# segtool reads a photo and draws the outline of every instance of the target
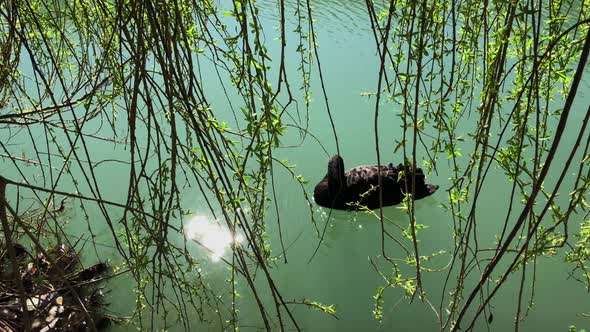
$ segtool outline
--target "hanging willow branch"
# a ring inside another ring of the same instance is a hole
[[[260,24],[258,4],[253,1],[234,1],[228,6],[207,1],[72,1],[61,3],[39,0],[30,2],[8,1],[0,4],[0,12],[4,19],[0,55],[2,61],[0,71],[2,154],[10,163],[9,183],[32,192],[40,202],[54,202],[62,195],[79,201],[83,214],[90,218],[89,209],[98,209],[102,220],[89,221],[87,226],[93,238],[97,229],[106,229],[136,283],[137,304],[135,320],[139,328],[155,330],[168,325],[172,315],[180,317],[185,330],[192,331],[193,312],[204,322],[210,313],[217,312],[224,326],[237,330],[239,326],[236,283],[244,284],[258,305],[261,321],[266,330],[300,328],[291,307],[312,302],[285,300],[271,273],[272,255],[266,230],[268,200],[267,185],[272,184],[274,155],[287,126],[302,128],[306,136],[308,124],[302,122],[288,79],[286,7],[282,0],[278,8],[281,19],[281,51],[277,78],[270,77],[271,61],[267,50],[264,27]],[[188,214],[192,204],[184,201],[181,192],[196,190],[205,202],[210,214],[235,236],[242,233],[246,243],[233,246],[233,258],[225,261],[231,266],[231,303],[214,292],[197,269],[200,262],[189,254],[187,242],[179,246],[173,239],[184,232],[182,217]],[[300,21],[299,35],[302,81],[306,111],[309,107],[309,78],[313,56],[317,51],[310,4],[300,0],[295,11]],[[112,188],[107,187],[109,172],[124,180],[116,190],[125,197],[112,197]],[[25,140],[31,145],[33,154],[22,158],[14,142]],[[112,150],[106,159],[95,147],[102,143],[109,144]],[[226,100],[211,99],[213,89],[223,89]],[[29,162],[40,166],[40,177],[24,167]],[[271,295],[271,306],[260,292]],[[279,235],[286,260],[279,218]],[[9,196],[20,202],[21,196]]]
[[[576,96],[587,61],[586,46],[589,27],[587,2],[549,1],[424,1],[390,1],[389,10],[377,8],[377,2],[366,1],[370,22],[381,59],[380,68],[390,68],[390,74],[400,81],[390,80],[387,87],[381,87],[381,75],[377,81],[376,117],[380,109],[391,105],[403,123],[402,138],[397,147],[416,165],[425,154],[421,164],[445,174],[453,174],[445,207],[452,216],[454,224],[454,242],[436,315],[441,330],[472,330],[483,312],[487,319],[479,324],[489,324],[493,321],[492,298],[514,272],[520,269],[520,283],[515,325],[517,331],[522,315],[523,290],[530,288],[533,303],[537,257],[565,247],[583,249],[587,243],[568,243],[572,231],[568,224],[581,218],[579,211],[587,211],[588,166],[587,149],[581,154],[578,148],[585,136],[590,138],[585,117],[581,127],[567,122],[574,112]],[[497,248],[491,250],[480,243],[489,241],[488,235],[478,231],[478,221],[481,217],[482,194],[492,169],[502,169],[512,189],[504,202],[493,202],[500,209],[506,206],[504,224],[499,224]],[[413,200],[407,202],[410,233],[401,234],[414,244],[413,258],[405,257],[416,270],[414,276],[402,276],[398,265],[393,266],[395,280],[416,279],[416,288],[407,283],[388,284],[386,288],[397,287],[423,295],[420,285],[422,274],[433,270],[426,261],[424,265],[419,261],[430,256],[418,255],[419,236],[415,233],[416,225]],[[565,162],[552,165],[552,160],[563,147],[558,143],[565,137],[575,143]],[[565,212],[555,198],[559,191],[573,193]],[[496,282],[493,273],[502,261],[509,265]],[[580,165],[574,177],[567,178],[568,169],[578,159]],[[546,177],[551,164],[552,174],[561,174],[554,179]],[[389,104],[379,103],[383,96],[388,97]],[[575,262],[577,255],[568,252],[568,257]],[[577,260],[576,269],[586,270]],[[588,105],[583,105],[578,114],[583,113]],[[403,238],[396,242],[403,249]],[[432,309],[429,297],[423,297]],[[381,139],[375,130],[377,143]],[[523,212],[515,216],[520,206]],[[530,261],[534,267],[525,268]],[[566,183],[572,188],[562,188]]]

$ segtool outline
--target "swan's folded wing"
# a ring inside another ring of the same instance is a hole
[[[382,185],[391,182],[395,182],[393,170],[385,166],[378,167],[365,165],[352,168],[346,173],[347,191],[355,195],[361,195],[373,188],[378,186],[378,174],[380,171],[382,178]]]

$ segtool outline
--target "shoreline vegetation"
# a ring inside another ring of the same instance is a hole
[[[79,253],[63,244],[59,244],[44,251],[31,251],[16,242],[11,245],[15,260],[10,259],[6,243],[0,243],[0,331],[6,332],[19,331],[33,331],[37,332],[56,331],[102,331],[111,324],[111,317],[106,314],[105,308],[103,283],[109,278],[109,267],[104,263],[98,263],[84,268],[81,264]],[[24,305],[20,296],[20,286],[24,289],[25,299]],[[19,277],[15,278],[14,273],[18,273]]]

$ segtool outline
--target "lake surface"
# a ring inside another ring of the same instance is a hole
[[[370,263],[372,259],[384,272],[392,269],[381,256],[381,227],[377,218],[366,213],[334,211],[327,222],[329,211],[313,205],[314,215],[320,229],[328,222],[325,238],[314,255],[319,240],[300,187],[287,171],[276,167],[275,181],[277,202],[288,264],[278,258],[271,274],[286,301],[299,301],[304,298],[335,306],[338,320],[306,306],[293,306],[293,312],[301,327],[308,331],[434,331],[440,328],[430,304],[416,299],[410,304],[399,287],[385,291],[382,324],[373,318],[376,290],[385,283]],[[376,164],[376,156],[373,127],[374,98],[369,99],[362,93],[376,90],[379,61],[364,1],[314,1],[319,50],[328,96],[346,169],[363,164]],[[563,264],[561,256],[537,258],[535,303],[521,327],[521,331],[564,331],[571,325],[589,328],[590,320],[578,314],[590,311],[590,302],[584,286],[568,278],[571,267]],[[416,220],[428,227],[420,230],[420,255],[428,255],[445,251],[425,264],[430,268],[442,270],[423,274],[423,284],[428,299],[438,308],[453,247],[453,218],[441,205],[448,202],[451,168],[446,160],[439,160],[436,173],[428,175],[428,182],[442,186],[437,193],[416,203]],[[316,71],[313,70],[309,128],[329,154],[309,135],[303,145],[276,150],[276,159],[287,159],[309,181],[304,188],[311,198],[314,186],[325,174],[329,157],[337,152]],[[229,302],[228,267],[220,258],[231,256],[223,244],[231,240],[224,231],[210,224],[213,219],[196,189],[186,189],[182,198],[197,217],[187,217],[186,222],[195,222],[185,229],[186,237],[198,239],[212,250],[212,255],[193,243],[190,248],[192,254],[203,261],[200,270],[214,289],[223,290],[225,299]],[[507,201],[499,198],[508,195],[510,186],[501,170],[492,169],[478,204],[478,235],[481,247],[495,248],[495,235],[502,231]],[[493,321],[490,326],[491,331],[513,330],[520,273],[514,273],[492,302]],[[395,141],[401,139],[401,121],[393,104],[383,104],[379,125],[382,163],[402,163],[401,152],[394,153]],[[134,280],[121,275],[106,287],[113,289],[107,296],[111,311],[126,314],[135,306]],[[123,164],[120,168],[96,169],[103,182],[104,196],[119,202],[125,202],[128,171]],[[239,283],[239,316],[242,331],[255,331],[262,326],[258,309],[245,283]],[[109,230],[102,223],[92,223],[98,245],[96,253],[89,252],[85,258],[89,263],[97,258],[109,260],[114,266],[122,261],[114,249]],[[263,0],[260,5],[269,53],[278,57],[276,5]],[[575,127],[583,117],[590,100],[590,71],[587,70],[574,106],[571,122]],[[88,235],[87,223],[75,221],[85,217],[75,205],[68,214],[68,231],[75,235]],[[91,148],[96,159],[127,155],[124,147],[113,148],[110,144],[98,141]],[[277,218],[274,208],[269,204],[267,226],[274,254],[280,253]],[[384,215],[392,221],[391,230],[408,227],[408,216],[396,206],[383,209]],[[205,314],[212,322],[200,324],[196,314],[192,326],[197,330],[217,330],[221,328],[213,312]],[[223,94],[213,85],[206,88],[214,107],[225,103]],[[298,131],[290,129],[282,143],[286,146],[299,144]],[[288,74],[297,82],[297,57],[287,58]],[[14,179],[21,178],[5,160],[0,165],[0,172]],[[396,258],[404,258],[404,254],[391,242],[386,251]],[[296,44],[294,33],[287,36],[288,53],[291,57]],[[89,221],[102,218],[97,208],[89,206]],[[33,153],[24,137],[22,149],[26,155]],[[229,110],[225,120],[232,127],[236,125]],[[184,234],[174,234],[170,237],[182,244]],[[575,138],[567,136],[563,145],[570,146]],[[412,268],[403,267],[404,275],[412,275]],[[116,326],[112,331],[127,331],[128,327]],[[572,223],[578,223],[583,216],[573,216]],[[475,330],[487,330],[482,322]],[[168,330],[183,330],[182,324]],[[31,174],[38,174],[38,169],[30,167]],[[290,32],[295,23],[289,18]],[[70,190],[65,183],[60,190]],[[263,286],[264,281],[261,275],[258,281]],[[204,69],[205,76],[212,73]],[[463,151],[468,151],[468,141]]]

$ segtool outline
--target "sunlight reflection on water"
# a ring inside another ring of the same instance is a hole
[[[220,225],[217,221],[213,220],[210,221],[206,216],[198,215],[196,216],[192,216],[186,224],[184,233],[186,238],[189,240],[194,240],[201,244],[209,253],[211,260],[215,262],[219,261],[221,258],[232,245],[240,243],[244,240],[241,234],[234,235],[229,229]]]

